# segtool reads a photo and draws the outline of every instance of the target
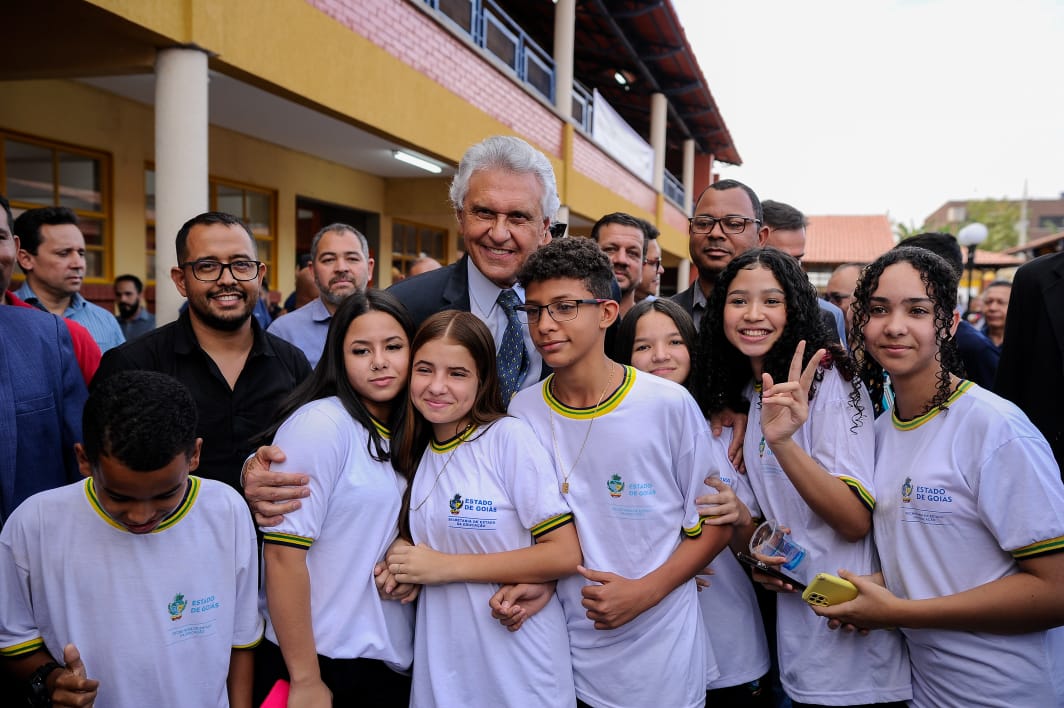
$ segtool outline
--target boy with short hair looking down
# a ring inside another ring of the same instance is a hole
[[[223,483],[189,476],[198,467],[201,440],[195,437],[197,409],[189,391],[173,378],[155,372],[133,371],[118,373],[95,388],[84,409],[84,443],[74,446],[84,481],[33,495],[16,510],[0,533],[0,655],[15,676],[26,681],[32,706],[228,706],[251,707],[252,648],[261,639],[263,624],[257,608],[257,553],[254,529],[243,500]]]

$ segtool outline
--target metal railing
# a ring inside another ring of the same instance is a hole
[[[554,62],[550,54],[533,41],[529,35],[492,0],[424,0],[427,4],[455,27],[468,35],[477,46],[490,53],[509,68],[517,78],[553,103],[555,82]]]
[[[682,209],[683,209],[685,198],[685,190],[682,181],[678,179],[667,170],[664,170],[664,186],[663,193],[665,197],[669,199]]]

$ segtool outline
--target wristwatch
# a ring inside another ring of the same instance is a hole
[[[47,687],[46,681],[53,671],[63,668],[60,664],[50,661],[38,667],[34,672],[30,678],[27,697],[31,708],[51,708],[52,704],[51,696]]]

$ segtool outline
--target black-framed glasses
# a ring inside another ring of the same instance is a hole
[[[688,218],[690,231],[693,234],[710,234],[715,226],[719,223],[722,233],[730,235],[739,234],[745,230],[748,223],[760,224],[761,220],[735,215],[727,215],[720,218],[702,215]]]
[[[256,278],[263,262],[252,260],[237,260],[227,263],[209,259],[203,259],[179,264],[181,268],[190,267],[195,278],[204,282],[214,282],[220,279],[224,271],[228,269],[235,280],[242,281],[249,281]]]
[[[643,264],[650,266],[656,270],[663,269],[662,259],[645,259]]]
[[[600,304],[608,301],[597,297],[596,299],[581,299],[559,300],[546,305],[535,305],[523,304],[514,308],[521,320],[527,323],[535,324],[540,320],[541,312],[545,310],[555,322],[571,321],[577,317],[580,304]]]

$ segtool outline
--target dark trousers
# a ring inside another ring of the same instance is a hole
[[[319,655],[318,659],[322,680],[333,693],[333,704],[336,708],[357,707],[363,706],[375,708],[407,708],[409,704],[411,679],[392,670],[380,660],[359,658],[353,659],[334,659]],[[256,648],[253,705],[259,706],[278,679],[289,680],[289,674],[279,647],[266,639]]]

